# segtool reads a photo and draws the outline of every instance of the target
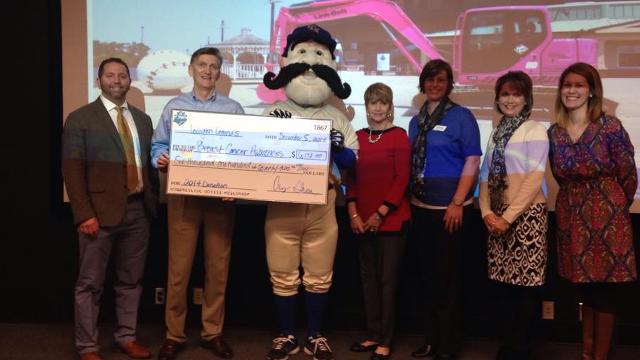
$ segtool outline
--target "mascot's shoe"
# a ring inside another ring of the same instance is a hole
[[[266,360],[287,360],[289,355],[293,355],[298,353],[300,349],[297,339],[292,335],[288,335],[280,334],[279,336],[273,339],[273,344],[271,349],[266,356]]]
[[[326,338],[320,334],[308,337],[304,349],[305,353],[312,356],[314,360],[334,360],[334,356]]]

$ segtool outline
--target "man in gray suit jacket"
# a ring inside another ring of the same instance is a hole
[[[76,348],[82,360],[99,360],[97,321],[104,280],[110,253],[114,251],[116,307],[118,326],[114,334],[115,341],[123,352],[133,358],[148,358],[152,355],[147,349],[136,342],[137,315],[149,236],[149,218],[155,214],[157,204],[158,182],[157,173],[150,165],[150,141],[153,131],[150,117],[136,108],[127,104],[126,97],[131,81],[127,64],[118,58],[108,58],[100,64],[97,79],[101,89],[101,96],[93,102],[74,111],[66,119],[63,134],[62,171],[79,236],[79,273],[75,288],[75,336]]]

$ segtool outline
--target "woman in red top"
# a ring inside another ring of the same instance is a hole
[[[410,144],[405,129],[393,126],[393,96],[391,88],[381,83],[375,83],[366,90],[364,97],[369,127],[356,132],[360,146],[355,172],[347,179],[347,203],[352,229],[359,241],[360,270],[363,286],[367,324],[369,335],[367,339],[353,344],[350,350],[357,352],[374,351],[371,360],[389,359],[393,335],[395,315],[395,297],[398,268],[404,247],[403,228],[410,218],[410,209],[406,190],[410,174]]]

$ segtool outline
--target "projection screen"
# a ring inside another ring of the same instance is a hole
[[[636,148],[636,163],[640,165],[640,99],[640,1],[578,2],[534,1],[527,2],[499,1],[463,1],[458,2],[442,1],[338,0],[301,2],[286,0],[245,0],[235,3],[219,0],[177,2],[165,0],[66,0],[62,3],[62,17],[64,116],[100,95],[96,84],[97,66],[102,59],[111,56],[121,57],[129,64],[133,81],[129,101],[147,112],[156,124],[167,101],[182,92],[190,91],[192,82],[187,71],[191,51],[203,46],[217,46],[224,54],[223,75],[217,90],[242,103],[246,113],[259,115],[265,107],[283,95],[263,88],[262,77],[268,71],[278,72],[278,57],[288,32],[301,24],[316,23],[329,30],[338,41],[336,53],[340,76],[352,86],[352,95],[344,101],[345,110],[354,114],[352,122],[355,129],[366,127],[363,93],[367,86],[375,82],[384,82],[394,89],[395,124],[405,128],[424,100],[418,92],[418,75],[423,64],[431,58],[443,58],[454,67],[456,84],[452,99],[474,111],[480,128],[483,148],[497,119],[493,106],[493,85],[496,78],[509,70],[525,70],[533,77],[535,85],[535,107],[533,118],[550,125],[559,73],[568,65],[578,60],[591,63],[599,69],[603,77],[607,111],[621,119]],[[547,186],[550,206],[554,205],[556,184],[548,171]],[[632,207],[633,212],[640,212],[640,204],[637,200]]]

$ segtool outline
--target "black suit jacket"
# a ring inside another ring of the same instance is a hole
[[[111,226],[118,225],[124,217],[128,196],[126,158],[116,127],[100,98],[74,111],[66,119],[63,132],[62,150],[62,172],[76,225],[92,217],[97,218],[101,226]],[[150,144],[153,131],[151,119],[148,115],[129,104],[129,109],[133,117],[140,143],[140,152],[143,180],[144,203],[149,215],[156,216],[159,183],[157,172],[150,164]]]

